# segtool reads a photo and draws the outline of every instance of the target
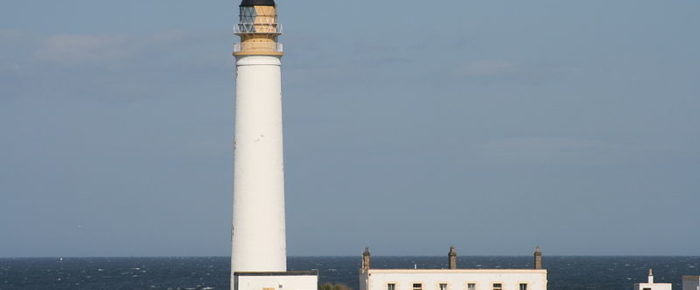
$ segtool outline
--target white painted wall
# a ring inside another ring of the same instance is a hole
[[[671,290],[672,288],[672,284],[670,283],[639,283],[634,285],[634,289],[637,290],[643,290],[648,288],[652,290]]]
[[[279,290],[316,290],[318,287],[318,279],[316,275],[294,275],[290,276],[286,275],[280,276],[241,276],[237,277],[237,290],[262,290],[268,288]]]
[[[234,163],[234,191],[232,245],[232,272],[279,272],[286,271],[286,248],[285,225],[282,114],[280,56],[240,56],[237,58]]]
[[[682,287],[683,290],[700,290],[700,276],[683,276]]]
[[[381,269],[371,269],[366,273],[360,273],[360,290],[387,290],[388,284],[391,283],[397,284],[395,290],[413,290],[412,283],[422,283],[422,290],[440,290],[439,283],[448,283],[448,290],[467,290],[467,283],[476,283],[476,290],[493,290],[493,283],[501,283],[504,290],[519,290],[519,283],[526,283],[528,290],[547,290],[547,270],[543,269],[476,269],[434,270],[418,269],[420,270],[404,269],[399,270]]]

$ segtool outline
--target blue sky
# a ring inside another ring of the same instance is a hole
[[[377,1],[279,0],[281,21],[285,26],[284,90],[287,191],[288,251],[290,255],[359,255],[366,245],[377,255],[443,255],[454,244],[462,255],[529,255],[537,244],[549,255],[699,255],[698,207],[700,200],[700,40],[698,36],[700,2],[687,0],[661,1],[455,1]],[[229,255],[232,186],[233,90],[232,28],[238,13],[234,0],[7,1],[0,15],[0,256],[178,256]]]

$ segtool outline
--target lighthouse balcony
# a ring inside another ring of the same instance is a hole
[[[234,54],[265,54],[270,53],[275,55],[283,53],[283,44],[274,42],[245,42],[234,44]]]
[[[248,34],[271,34],[278,35],[282,34],[282,25],[275,23],[240,23],[233,27],[235,35]]]

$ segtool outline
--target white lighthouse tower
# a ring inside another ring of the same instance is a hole
[[[236,96],[234,158],[234,190],[231,273],[231,289],[316,289],[316,272],[287,272],[286,248],[282,108],[281,69],[282,45],[277,42],[282,30],[277,21],[277,10],[274,0],[243,0],[240,6],[240,23],[235,26],[234,31],[242,41],[235,45],[233,54],[236,58]]]
[[[232,264],[234,271],[286,271],[286,250],[285,227],[282,114],[281,75],[280,66],[283,53],[277,38],[282,30],[277,23],[276,6],[273,0],[244,0],[240,7],[240,22],[235,28],[235,33],[241,37],[241,43],[235,45],[234,52],[236,59],[236,100],[234,158],[234,194]]]

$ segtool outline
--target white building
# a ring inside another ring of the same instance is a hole
[[[284,272],[238,272],[234,273],[234,283],[232,289],[278,290],[317,290],[317,281],[318,271],[286,271]]]
[[[647,283],[638,283],[634,284],[634,290],[671,290],[672,288],[672,284],[670,283],[655,283],[652,269],[650,269],[649,268],[648,279]]]
[[[695,276],[688,275],[686,275],[682,277],[682,289],[685,290],[700,290],[700,276],[694,275]]]
[[[372,269],[370,265],[371,259],[367,248],[363,255],[362,269],[360,271],[360,290],[547,290],[547,270],[542,268],[542,257],[538,246],[535,255],[535,269],[458,269],[456,263],[456,252],[452,246],[448,258],[448,269]]]

